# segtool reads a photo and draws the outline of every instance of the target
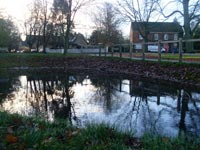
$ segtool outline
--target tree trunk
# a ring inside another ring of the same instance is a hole
[[[64,54],[67,54],[67,51],[69,47],[69,37],[71,25],[71,23],[67,23],[67,29],[65,33],[65,37],[64,35],[65,40],[63,41],[65,41],[64,46]],[[67,22],[68,22],[68,21],[67,20]]]
[[[72,0],[69,0],[69,7],[67,17],[67,29],[64,36],[65,39],[64,42],[65,40],[64,45],[64,54],[66,54],[69,47],[69,38],[71,26],[71,21],[72,9],[71,11],[72,7]]]
[[[46,13],[45,16],[44,20],[43,33],[43,53],[46,53],[46,20],[47,22],[46,17]]]
[[[39,52],[40,40],[40,38],[41,34],[40,36],[41,29],[40,27],[39,32],[37,38],[36,44],[36,48],[37,52]]]
[[[47,20],[47,1],[43,1],[44,9],[43,15],[44,15],[43,29],[43,53],[46,53],[46,47],[47,43],[46,36]]]
[[[43,35],[44,33],[43,38],[43,53],[46,53],[46,41],[45,28],[43,30]]]
[[[185,36],[185,40],[191,39],[191,31],[190,24],[189,9],[189,0],[183,0],[183,4],[184,16],[184,28]],[[189,42],[186,42],[186,52],[192,52],[193,50],[193,43]]]

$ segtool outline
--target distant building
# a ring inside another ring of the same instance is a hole
[[[87,41],[84,36],[80,33],[76,34],[77,33],[71,33],[69,37],[69,48],[80,48],[87,47]],[[27,35],[26,39],[23,43],[22,46],[27,46],[31,48],[31,49],[35,49],[40,47],[42,47],[43,40],[43,36],[33,35]],[[49,37],[47,41],[47,48],[59,49],[64,48],[63,39],[63,37],[59,36],[51,36],[53,37]]]
[[[133,22],[131,23],[130,36],[130,42],[135,44],[135,49],[142,49],[142,43],[144,40],[145,37],[148,41],[149,42],[155,42],[159,40],[164,41],[170,41],[177,40],[181,37],[183,36],[183,30],[181,26],[176,22]],[[167,51],[168,51],[178,47],[177,43],[167,43],[163,44],[163,46],[166,50]]]
[[[87,43],[88,45],[87,41],[83,35],[84,34],[78,33],[79,34],[73,33],[75,34],[71,35],[69,42],[69,48],[83,48],[87,47]]]

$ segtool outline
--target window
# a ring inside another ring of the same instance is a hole
[[[168,34],[164,34],[164,40],[168,40]]]
[[[139,39],[142,40],[143,40],[143,38],[141,34],[139,34]]]
[[[159,38],[158,34],[156,34],[158,33],[154,34],[154,40],[158,40]]]
[[[178,34],[176,34],[178,33],[174,34],[174,40],[178,40]]]

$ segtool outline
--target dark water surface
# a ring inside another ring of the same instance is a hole
[[[189,135],[200,136],[200,89],[193,90],[173,85],[162,84],[158,82],[145,81],[133,79],[105,78],[101,78],[94,75],[90,76],[86,75],[69,75],[65,73],[64,75],[54,75],[50,74],[33,76],[27,75],[21,75],[14,77],[0,77],[0,109],[13,113],[17,113],[29,116],[40,116],[51,121],[54,121],[58,118],[66,119],[75,125],[83,127],[86,123],[101,123],[103,122],[114,126],[120,130],[129,131],[133,133],[137,136],[141,136],[142,134],[147,132],[167,136],[176,136],[181,133],[185,133]]]

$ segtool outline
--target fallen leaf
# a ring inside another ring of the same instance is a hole
[[[42,144],[47,144],[52,142],[53,140],[53,138],[51,137],[47,139],[42,142]]]
[[[6,142],[10,144],[16,143],[17,141],[17,137],[11,134],[7,134],[6,137]]]
[[[80,132],[79,128],[78,130],[71,132],[73,131],[69,131],[65,132],[67,133],[67,137],[71,138],[72,137],[76,135]]]
[[[80,131],[81,130],[77,130],[72,132],[72,136],[73,136],[77,135]]]

